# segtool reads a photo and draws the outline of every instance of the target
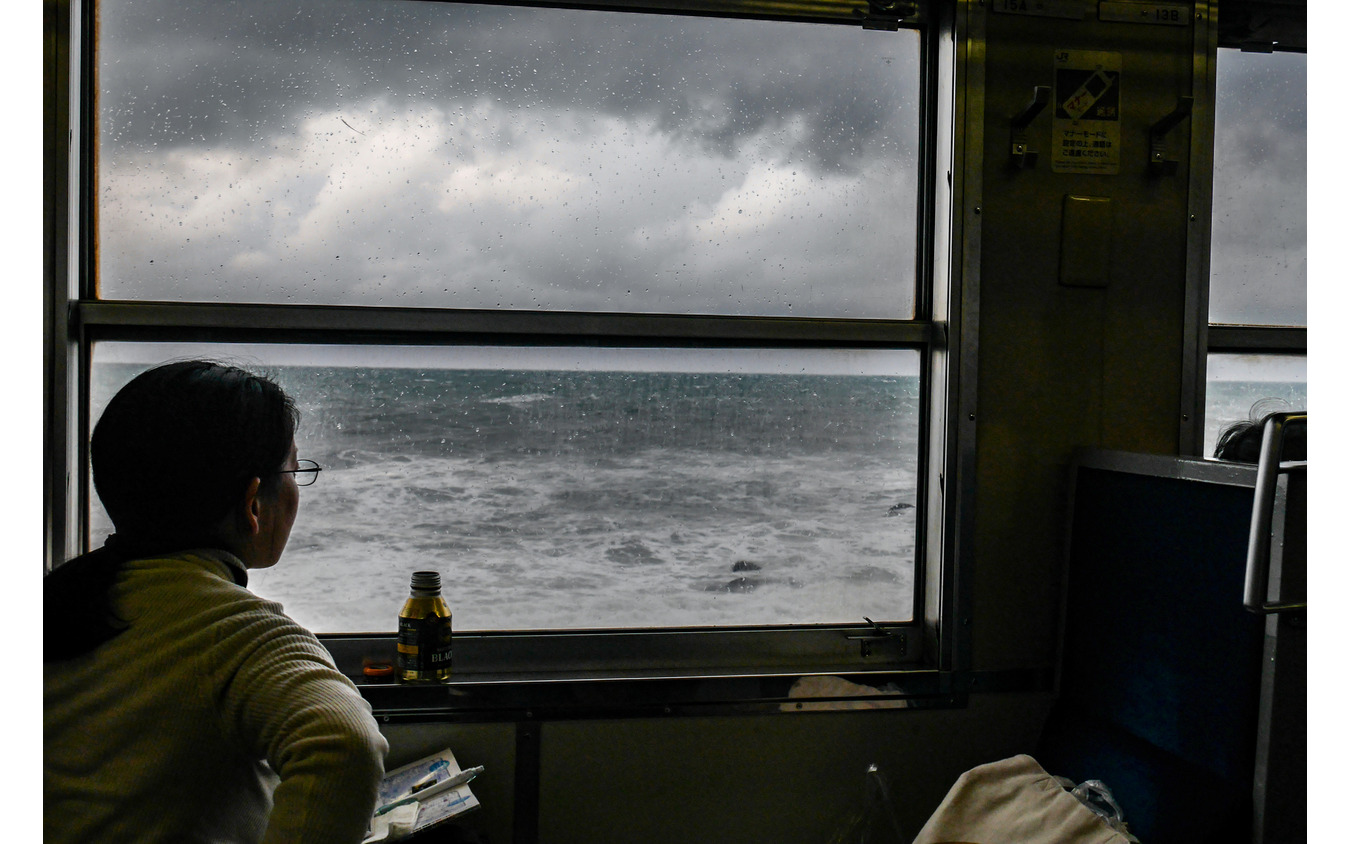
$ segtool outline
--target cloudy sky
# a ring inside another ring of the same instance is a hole
[[[851,27],[411,2],[165,2],[103,2],[100,50],[100,256],[102,295],[175,299],[815,316],[906,317],[912,314],[918,122],[918,40],[914,32],[870,32]]]
[[[1286,53],[1263,54],[1224,50],[1219,55],[1215,118],[1216,124],[1213,232],[1211,256],[1211,322],[1307,325],[1307,88],[1306,55]]]
[[[102,293],[111,297],[299,303],[902,318],[912,314],[918,123],[918,40],[913,32],[885,33],[837,26],[415,2],[352,0],[108,0],[102,4],[100,52],[100,256]],[[1306,324],[1306,72],[1302,55],[1222,52],[1219,65],[1211,319],[1238,323]]]

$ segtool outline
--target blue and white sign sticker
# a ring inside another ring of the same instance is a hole
[[[1054,77],[1051,163],[1053,172],[1113,175],[1119,173],[1121,133],[1121,53],[1066,50],[1056,50],[1054,60]]]

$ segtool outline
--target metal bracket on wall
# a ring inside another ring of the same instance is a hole
[[[1038,152],[1030,148],[1025,130],[1034,119],[1049,103],[1052,89],[1048,86],[1035,86],[1033,90],[1033,100],[1012,120],[1011,133],[1011,163],[1016,168],[1021,169],[1034,167],[1038,157]]]
[[[918,11],[917,3],[900,0],[868,0],[868,12],[862,16],[862,25],[864,29],[891,31],[897,31],[901,21],[915,16]]]
[[[1149,173],[1156,175],[1172,175],[1177,171],[1178,160],[1168,158],[1166,136],[1184,119],[1190,115],[1195,98],[1188,96],[1184,96],[1179,99],[1176,109],[1151,126],[1149,134]]]

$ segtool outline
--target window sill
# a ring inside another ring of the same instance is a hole
[[[445,684],[404,684],[353,679],[381,722],[440,720],[475,722],[651,717],[806,711],[952,707],[962,704],[959,696],[941,691],[945,677],[934,669],[841,675],[790,674],[726,675],[633,678],[564,675],[520,677],[459,676]],[[799,680],[819,676],[833,677],[878,690],[865,696],[798,696],[792,691]]]
[[[701,648],[739,635],[728,631],[709,633],[710,640],[688,631],[576,635],[470,634],[455,639],[455,675],[443,684],[406,683],[363,676],[365,664],[396,661],[393,635],[336,635],[320,637],[345,675],[351,677],[382,722],[432,720],[475,721],[568,720],[573,719],[956,706],[963,703],[950,674],[925,667],[918,660],[916,636],[897,632],[869,648],[868,656],[841,631],[827,631],[840,638],[845,659],[811,661],[760,651],[757,665],[692,664]],[[605,647],[631,647],[638,639],[645,646],[621,660],[605,657]],[[676,644],[691,646],[683,661],[660,658],[658,652]],[[525,645],[533,645],[528,661],[504,659]],[[763,645],[765,641],[752,631],[740,631],[741,643]],[[806,642],[817,640],[825,631],[805,631]],[[573,647],[574,659],[561,656],[560,645]],[[645,667],[636,654],[649,654]]]

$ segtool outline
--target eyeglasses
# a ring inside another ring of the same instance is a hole
[[[278,474],[294,474],[297,486],[306,486],[314,484],[317,478],[317,474],[323,470],[314,461],[305,459],[297,460],[298,468],[291,470],[281,470]]]

